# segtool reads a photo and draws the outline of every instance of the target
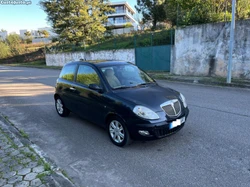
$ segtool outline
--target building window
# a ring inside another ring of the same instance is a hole
[[[115,23],[118,24],[125,23],[127,21],[122,17],[116,17],[115,19]]]
[[[115,9],[116,13],[124,13],[125,11],[124,10],[124,6],[116,6]]]
[[[108,18],[108,23],[110,24],[114,24],[114,18]]]

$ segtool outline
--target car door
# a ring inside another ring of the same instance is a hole
[[[93,84],[100,86],[98,87],[103,88],[103,83],[100,76],[94,67],[92,67],[88,65],[79,65],[79,66],[76,77],[76,82],[77,86],[75,87],[76,91],[77,105],[77,114],[78,114],[92,122],[99,124],[102,124],[106,115],[107,111],[106,105],[107,101],[106,102],[105,94],[101,93],[96,90],[90,89],[88,85]]]
[[[75,91],[73,87],[74,83],[77,66],[77,64],[70,64],[65,66],[64,66],[60,74],[59,79],[57,83],[57,89],[66,107],[67,108],[72,111],[74,112],[75,105],[74,100],[75,93],[73,92]]]

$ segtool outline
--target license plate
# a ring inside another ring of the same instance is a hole
[[[175,127],[179,126],[185,122],[185,117],[184,117],[180,119],[178,119],[170,123],[169,129],[175,128]]]

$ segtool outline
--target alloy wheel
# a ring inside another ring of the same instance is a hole
[[[58,112],[58,113],[62,115],[63,113],[63,109],[64,111],[63,106],[61,99],[58,98],[56,101],[56,108]]]
[[[119,144],[123,142],[124,141],[125,133],[124,129],[122,125],[119,121],[115,120],[113,120],[112,122],[111,120],[109,127],[109,131],[110,135],[114,142],[118,143]]]

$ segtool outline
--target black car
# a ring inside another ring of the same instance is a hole
[[[108,129],[108,133],[111,140],[116,146],[125,146],[131,139],[136,140],[151,140],[165,137],[178,131],[183,127],[189,112],[184,96],[180,93],[169,88],[160,87],[151,77],[134,65],[128,62],[112,61],[93,63],[79,61],[66,64],[63,68],[57,81],[55,94],[54,96],[56,109],[58,114],[63,117],[68,116],[70,112],[76,113],[87,120],[104,127]]]

